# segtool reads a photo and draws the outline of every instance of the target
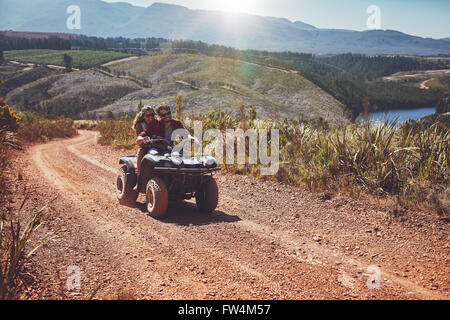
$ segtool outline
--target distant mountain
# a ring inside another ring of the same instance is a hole
[[[74,32],[85,35],[106,37],[121,36],[132,38],[139,37],[161,37],[176,40],[195,40],[235,47],[241,49],[252,49],[276,51],[293,51],[320,54],[334,54],[350,52],[374,55],[381,54],[421,55],[450,54],[450,41],[418,37],[391,30],[373,30],[360,32],[348,30],[320,29],[300,21],[292,22],[287,19],[216,11],[192,10],[182,6],[159,3],[155,3],[147,8],[137,7],[124,3],[108,3],[98,0],[0,0],[0,30],[52,32]],[[81,8],[81,30],[67,30],[66,21],[69,16],[66,12],[67,7],[74,4]]]

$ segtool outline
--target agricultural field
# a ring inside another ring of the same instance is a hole
[[[23,50],[5,51],[4,56],[6,60],[15,61],[26,63],[51,65],[64,66],[64,54],[69,54],[72,58],[72,67],[80,69],[85,69],[97,66],[115,60],[126,58],[132,55],[113,51],[76,50],[55,50],[33,49],[31,50]]]
[[[141,80],[146,80],[152,84],[151,88],[134,92],[111,105],[97,111],[101,114],[107,113],[135,112],[140,99],[145,104],[158,104],[163,102],[175,107],[175,97],[179,94],[183,94],[183,112],[191,112],[202,113],[212,109],[236,113],[242,105],[255,107],[259,116],[264,117],[285,117],[303,119],[316,119],[320,117],[326,120],[333,125],[346,122],[343,105],[338,101],[308,80],[298,74],[227,58],[212,57],[196,54],[172,54],[170,55],[147,56],[131,61],[127,61],[109,66],[112,72],[118,74],[128,74]]]
[[[394,74],[389,76],[383,77],[383,81],[390,82],[395,82],[404,84],[416,87],[427,90],[432,89],[438,90],[446,93],[450,92],[450,69],[445,69],[441,70],[428,70],[422,71],[400,72]]]

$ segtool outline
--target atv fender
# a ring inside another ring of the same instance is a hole
[[[148,180],[152,177],[153,171],[154,168],[157,162],[150,156],[146,155],[143,159],[141,163],[141,167],[140,169],[141,171],[138,178],[138,186],[139,190],[143,190],[146,186]]]
[[[127,166],[128,173],[129,172],[135,173],[135,167],[132,161],[132,158],[136,159],[135,155],[134,157],[128,156],[130,157],[124,157],[120,158],[119,164],[123,164]]]

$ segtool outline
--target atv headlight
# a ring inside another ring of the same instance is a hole
[[[208,158],[205,162],[205,166],[208,167],[213,167],[216,163],[215,159],[212,158]]]
[[[182,162],[180,159],[175,158],[171,158],[172,163],[176,166],[181,166]]]

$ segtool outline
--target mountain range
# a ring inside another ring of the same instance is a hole
[[[392,30],[376,30],[358,31],[335,29],[320,29],[300,21],[293,22],[288,19],[218,11],[192,10],[182,6],[159,3],[155,3],[146,8],[133,6],[127,3],[108,3],[98,0],[0,0],[0,30],[76,33],[92,36],[109,37],[121,36],[131,38],[160,37],[175,40],[192,40],[229,46],[241,49],[252,49],[274,51],[292,51],[319,54],[336,54],[349,52],[373,55],[427,55],[450,54],[450,40],[446,39],[434,39],[415,36]],[[70,15],[66,9],[73,4],[79,6],[81,11],[81,30],[68,30],[66,22]]]

